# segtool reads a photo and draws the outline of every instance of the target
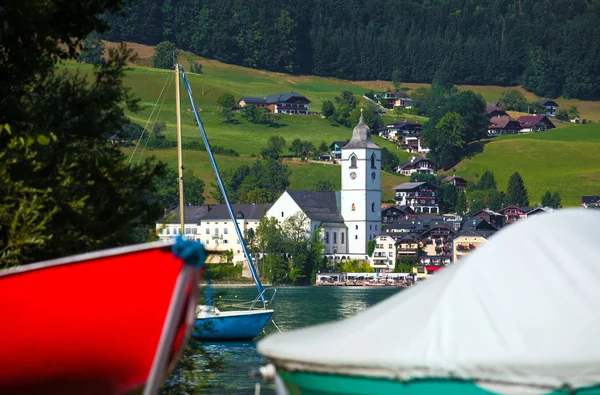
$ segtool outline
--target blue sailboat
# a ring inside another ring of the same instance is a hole
[[[180,65],[176,65],[176,86],[178,129],[180,180],[182,180],[181,137],[179,95],[179,72],[181,76],[190,101],[191,106],[202,137],[221,192],[237,235],[248,263],[249,268],[258,291],[258,296],[249,305],[247,309],[230,311],[221,311],[208,300],[206,306],[198,306],[195,324],[192,336],[200,340],[222,341],[245,340],[250,340],[256,337],[264,327],[275,312],[270,307],[276,293],[274,289],[271,297],[267,298],[265,290],[262,285],[233,210],[222,180],[203,125],[194,102],[191,89],[184,70]],[[182,202],[179,207],[184,207]]]

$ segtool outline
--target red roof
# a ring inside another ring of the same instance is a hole
[[[550,120],[548,119],[546,115],[540,115],[542,114],[539,115],[521,116],[518,120],[522,127],[531,127],[536,125],[540,122],[543,121],[548,124],[553,126],[554,128],[554,126]]]
[[[487,107],[485,111],[489,114],[493,113],[494,112],[498,112],[507,113],[502,108],[495,106],[490,106],[492,107]]]

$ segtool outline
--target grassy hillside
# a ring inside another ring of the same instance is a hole
[[[563,206],[578,206],[582,195],[600,194],[600,124],[592,124],[560,129],[528,135],[505,136],[483,143],[483,151],[468,159],[464,160],[449,172],[465,177],[472,182],[486,170],[493,171],[500,189],[505,190],[509,176],[517,170],[522,176],[529,193],[530,203],[539,203],[545,191],[559,192],[563,200]]]

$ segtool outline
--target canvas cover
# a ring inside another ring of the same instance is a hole
[[[598,385],[600,377],[600,210],[569,209],[536,216],[508,226],[468,256],[422,283],[399,293],[349,319],[269,336],[258,344],[258,351],[286,369],[358,375],[408,380],[416,378],[458,378],[476,381],[491,387],[505,385],[534,389],[533,393],[546,393],[551,389],[565,386],[575,388]]]

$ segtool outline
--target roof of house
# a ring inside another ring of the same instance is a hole
[[[420,162],[425,161],[432,163],[435,167],[435,163],[429,159],[422,157],[412,157],[412,158],[402,163],[397,167],[401,169],[416,164]]]
[[[503,109],[497,106],[489,106],[484,110],[488,113],[486,114],[491,114],[494,112],[502,112],[502,113],[506,114],[506,111]]]
[[[403,235],[397,239],[397,242],[413,242],[418,241],[420,240],[420,236],[418,234],[414,233],[409,233]]]
[[[537,114],[539,115],[520,116],[518,120],[522,127],[531,127],[536,125],[540,122],[543,121],[548,124],[552,127],[554,127],[554,124],[549,120],[547,116],[542,114]]]
[[[467,181],[463,178],[462,177],[453,175],[454,176],[448,176],[443,179],[442,178],[442,182],[447,183],[451,182],[454,180],[461,180],[466,183]]]
[[[490,124],[489,129],[504,129],[508,128],[515,129],[521,129],[521,123],[513,118],[507,115],[503,116],[498,116],[490,118]]]
[[[424,185],[428,186],[432,189],[434,187],[430,184],[426,182],[409,182],[407,183],[401,184],[393,188],[394,190],[399,191],[411,191],[416,189]]]
[[[512,208],[516,208],[525,213],[527,213],[533,209],[534,208],[527,206],[523,206],[511,205],[506,207],[501,210],[500,211],[501,214],[504,214],[508,209]]]
[[[295,92],[287,92],[289,93],[273,94],[269,95],[265,97],[265,101],[269,104],[273,104],[282,102],[286,102],[291,99],[294,98],[300,98],[305,100],[309,103],[311,102],[307,98],[300,94]]]
[[[478,230],[481,226],[490,228],[493,230],[497,230],[497,227],[491,224],[486,220],[482,218],[478,217],[474,217],[470,218],[467,218],[463,220],[461,224],[461,228],[464,230]]]
[[[498,102],[490,102],[488,105],[488,107],[499,107],[500,103]]]
[[[236,217],[237,218],[254,219],[259,220],[265,212],[273,205],[271,204],[232,204],[232,208]],[[228,210],[226,204],[216,204],[210,208],[207,214],[202,217],[202,220],[230,220],[230,215]]]
[[[456,234],[454,238],[455,239],[456,239],[462,236],[463,237],[481,237],[486,239],[496,232],[484,231],[474,231],[468,230],[466,231],[461,231]]]
[[[333,145],[338,145],[340,148],[347,144],[350,140],[345,140],[347,141],[334,141],[330,144],[329,148],[333,148],[335,146]]]
[[[581,198],[581,202],[585,204],[594,204],[600,202],[600,197],[596,196],[598,195],[595,195],[591,196],[582,196]]]
[[[288,190],[287,192],[290,196],[302,210],[307,217],[314,221],[333,223],[343,223],[344,221],[339,212],[338,197],[339,193],[333,192],[303,191],[292,191]]]
[[[365,148],[376,149],[380,149],[380,147],[372,141],[371,136],[370,130],[364,121],[363,115],[361,114],[358,124],[354,127],[353,132],[352,138],[342,149],[360,149]]]
[[[246,102],[244,103],[257,104],[265,104],[266,102],[264,98],[248,97],[243,97],[239,100],[242,101]]]
[[[559,105],[552,99],[547,98],[543,98],[539,100],[540,103],[545,106],[554,106],[558,107]]]
[[[408,127],[420,128],[422,126],[418,123],[416,122],[404,121],[406,122],[401,122],[389,123],[383,128],[382,129],[392,128],[396,128],[400,129]]]
[[[480,214],[481,213],[485,213],[489,215],[496,216],[501,216],[503,215],[499,213],[489,209],[483,209],[481,210],[480,210],[473,215],[474,217]]]
[[[200,223],[203,216],[207,214],[212,207],[213,206],[208,205],[200,206],[193,206],[189,205],[184,207],[184,216],[185,220],[184,223],[193,223],[197,224]],[[180,224],[179,206],[178,206],[172,210],[168,213],[161,219],[156,223],[165,224]]]

